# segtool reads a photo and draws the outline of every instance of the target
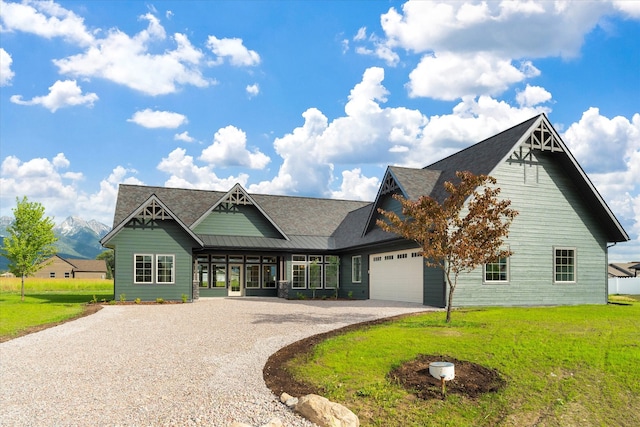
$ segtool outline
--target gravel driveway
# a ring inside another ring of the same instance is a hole
[[[0,426],[167,426],[228,426],[233,420],[260,426],[277,416],[288,426],[308,426],[312,425],[293,414],[267,389],[262,378],[262,369],[268,357],[280,348],[305,337],[354,323],[411,312],[424,311],[426,307],[415,304],[375,301],[288,301],[272,298],[202,299],[194,304],[106,306],[96,314],[0,344]]]

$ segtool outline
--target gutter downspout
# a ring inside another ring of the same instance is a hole
[[[608,299],[609,295],[608,288],[608,261],[608,249],[613,247],[617,245],[617,242],[613,242],[613,244],[609,245],[606,246],[605,260],[606,260],[605,264],[606,272],[607,282],[606,280],[605,294],[606,298],[605,303],[608,304]]]

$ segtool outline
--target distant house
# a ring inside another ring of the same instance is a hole
[[[82,279],[105,279],[107,274],[107,266],[105,260],[91,260],[67,258],[63,258],[57,255],[55,255],[42,263],[42,267],[34,274],[34,277],[43,278],[59,278]]]
[[[194,301],[200,296],[219,297],[270,296],[290,297],[339,295],[345,297],[413,302],[431,306],[445,307],[447,291],[442,270],[426,267],[416,243],[385,232],[376,225],[379,208],[401,212],[394,193],[413,200],[426,194],[442,202],[447,195],[442,184],[456,179],[456,170],[495,176],[505,198],[518,213],[505,244],[513,253],[511,257],[499,259],[460,277],[454,301],[455,306],[593,304],[607,303],[607,243],[629,241],[627,234],[543,113],[422,169],[388,166],[374,202],[364,202],[248,193],[239,183],[226,192],[120,184],[112,229],[100,242],[115,251],[115,295],[126,294],[129,298],[177,300],[184,294]]]
[[[612,278],[616,277],[621,278],[634,277],[638,277],[638,270],[640,270],[640,262],[636,262],[622,263],[610,263],[608,266],[608,277]]]

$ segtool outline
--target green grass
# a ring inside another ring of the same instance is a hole
[[[42,279],[28,278],[25,282],[25,300],[21,302],[20,293],[20,279],[0,278],[0,342],[22,335],[35,327],[56,323],[76,317],[83,313],[87,305],[95,296],[98,301],[112,299],[113,285],[111,281],[103,280],[59,279]]]
[[[301,358],[287,365],[297,378],[315,385],[326,391],[325,397],[341,402],[358,414],[363,426],[487,426],[502,425],[579,426],[640,425],[640,305],[637,298],[625,298],[625,305],[555,307],[539,308],[498,308],[457,310],[453,314],[451,324],[444,323],[444,313],[431,313],[408,317],[392,323],[373,327],[336,337],[318,345],[311,357]],[[387,372],[403,362],[414,358],[419,354],[442,354],[497,369],[508,383],[504,390],[473,400],[450,394],[443,400],[422,401],[386,379]]]

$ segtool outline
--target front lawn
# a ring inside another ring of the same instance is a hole
[[[319,344],[310,356],[300,356],[287,365],[297,379],[313,384],[328,398],[343,403],[357,414],[363,426],[579,426],[640,425],[640,306],[636,298],[627,298],[619,304],[563,307],[462,309],[452,313],[452,324],[445,324],[443,312],[417,315],[337,336]],[[386,374],[402,363],[416,358],[419,354],[448,356],[498,370],[506,382],[506,387],[497,393],[487,393],[475,400],[450,393],[443,399],[420,400],[389,379]]]
[[[21,302],[20,293],[20,279],[10,278],[0,278],[0,342],[4,341],[47,326],[80,316],[87,310],[87,303],[95,298],[99,301],[103,300],[110,300],[113,296],[113,282],[109,280],[51,279],[42,279],[28,278],[25,282],[25,300]]]

